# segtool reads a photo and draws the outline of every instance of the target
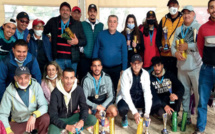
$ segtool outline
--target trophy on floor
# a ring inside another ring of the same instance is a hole
[[[93,134],[99,134],[99,120],[97,118],[97,121],[95,125],[94,124],[94,129]]]
[[[126,27],[127,40],[131,40],[131,29],[127,28]],[[132,50],[132,48],[129,43],[128,48],[128,50]]]
[[[109,128],[110,134],[115,134],[115,128],[114,117],[109,117],[110,128],[109,126]]]
[[[143,111],[139,111],[140,116],[140,120],[137,128],[137,133],[135,134],[142,134],[143,132],[143,124],[144,118],[142,116],[143,113],[141,112]]]
[[[167,27],[164,27],[163,29],[164,37],[165,41],[164,50],[168,50],[169,49],[167,36],[168,32],[168,31]]]
[[[148,128],[149,130],[150,120],[149,115],[146,115],[144,116],[145,124],[146,129],[144,134],[150,134]]]
[[[167,121],[167,113],[163,114],[163,121],[164,127],[162,131],[161,130],[161,134],[168,134],[167,127],[166,129]]]
[[[104,125],[105,127],[105,122],[106,112],[104,111],[100,111],[100,113],[99,113],[101,117],[101,121],[102,129],[101,134],[105,134]]]
[[[134,41],[137,45],[137,35],[134,35]],[[136,47],[134,47],[134,53],[137,53]]]
[[[172,94],[172,83],[169,79],[166,84],[170,94]],[[170,99],[170,104],[175,104],[175,101],[171,101]]]

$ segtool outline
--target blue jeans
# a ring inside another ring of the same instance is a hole
[[[205,129],[207,121],[207,104],[209,100],[213,86],[215,83],[215,67],[203,64],[201,67],[199,79],[199,99],[198,110],[197,127],[201,133],[202,132],[205,130]]]
[[[77,62],[72,63],[71,59],[56,59],[56,61],[63,71],[65,68],[73,68],[76,74],[77,66]]]

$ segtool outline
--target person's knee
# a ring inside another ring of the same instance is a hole
[[[120,115],[126,115],[128,113],[129,109],[127,106],[120,106],[120,104],[118,104],[118,110]]]
[[[41,117],[41,121],[40,121],[43,125],[47,125],[47,127],[50,123],[50,117],[47,113],[42,116]]]

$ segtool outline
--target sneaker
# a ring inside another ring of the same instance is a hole
[[[128,127],[128,123],[127,116],[126,116],[124,121],[123,119],[121,123],[123,128],[127,128]]]
[[[193,134],[206,134],[204,132],[200,132],[198,129],[196,130],[195,131]]]
[[[187,125],[193,124],[192,123],[191,118],[187,118],[186,126]],[[181,128],[182,122],[181,120],[178,124],[179,128],[180,126]]]

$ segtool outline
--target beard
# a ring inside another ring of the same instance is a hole
[[[101,72],[97,73],[99,74],[93,72],[93,75],[97,76],[101,75]]]

